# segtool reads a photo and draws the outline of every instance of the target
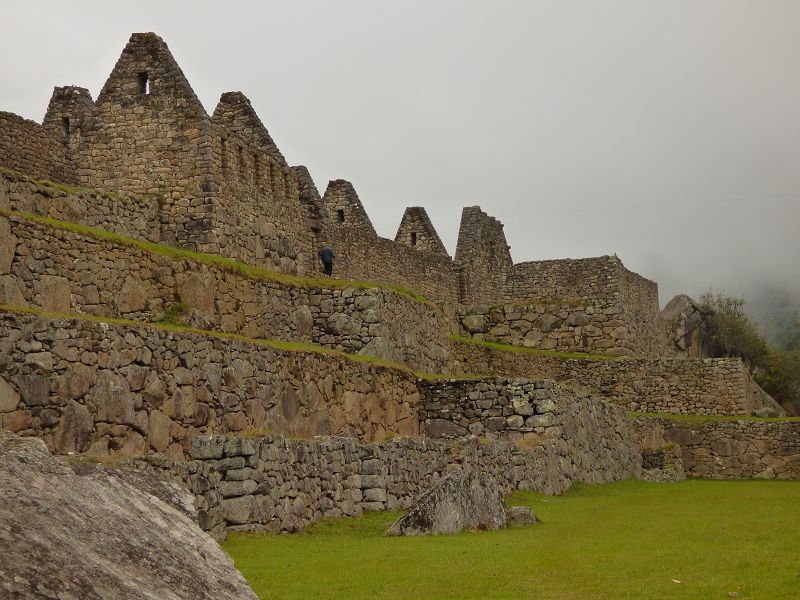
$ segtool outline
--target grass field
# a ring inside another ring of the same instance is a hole
[[[323,521],[302,533],[282,536],[232,535],[224,546],[260,598],[339,598],[456,599],[481,598],[590,599],[684,599],[743,598],[762,599],[800,598],[800,482],[691,480],[677,484],[656,484],[634,481],[592,486],[578,485],[561,497],[550,497],[532,493],[516,493],[510,502],[530,506],[543,523],[493,532],[469,532],[457,535],[422,538],[384,538],[382,532],[398,514],[374,513],[361,518]]]

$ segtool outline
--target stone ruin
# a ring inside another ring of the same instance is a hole
[[[191,490],[202,528],[221,538],[229,530],[295,531],[318,518],[402,507],[448,472],[468,468],[492,475],[502,490],[532,489],[559,494],[575,481],[601,482],[633,477],[676,480],[682,476],[796,478],[800,475],[798,422],[713,418],[719,416],[782,416],[782,409],[759,389],[739,359],[703,359],[702,312],[688,296],[677,297],[660,312],[657,284],[627,269],[617,256],[514,263],[500,222],[476,206],[463,208],[455,254],[450,257],[423,207],[407,207],[394,240],[378,236],[352,182],[337,178],[320,196],[307,167],[289,165],[244,93],[227,91],[209,116],[161,38],[152,33],[133,34],[96,100],[81,86],[56,87],[41,125],[0,111],[0,428],[39,439],[55,454],[135,459]],[[336,248],[335,278],[324,279],[315,254],[324,241]],[[705,415],[709,420],[680,420],[677,415]]]

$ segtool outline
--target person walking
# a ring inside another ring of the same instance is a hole
[[[335,253],[333,249],[329,244],[325,244],[319,253],[319,257],[323,265],[325,275],[330,276],[332,275],[333,262],[335,257]]]

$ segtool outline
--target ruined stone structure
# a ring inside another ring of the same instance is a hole
[[[656,284],[626,269],[617,256],[514,263],[501,223],[476,206],[463,208],[456,249],[451,258],[423,207],[407,207],[393,241],[379,237],[353,184],[341,178],[330,182],[322,196],[306,166],[290,166],[244,94],[226,91],[209,116],[163,42],[155,33],[133,34],[96,100],[83,87],[56,87],[41,124],[0,112],[0,428],[42,439],[52,452],[141,457],[193,491],[201,525],[218,537],[233,529],[293,531],[316,518],[409,506],[415,496],[451,470],[468,467],[489,472],[506,491],[521,488],[559,494],[574,481],[603,482],[631,476],[673,481],[683,475],[797,477],[797,430],[792,421],[729,420],[733,416],[780,416],[783,410],[760,391],[739,359],[703,359],[702,310],[688,297],[678,296],[661,312]],[[326,242],[336,248],[335,278],[321,278],[317,251]],[[687,424],[679,415],[704,415],[711,420]]]

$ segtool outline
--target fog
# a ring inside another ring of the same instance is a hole
[[[405,206],[425,206],[450,253],[454,252],[461,207],[476,204],[503,222],[515,261],[617,254],[629,268],[659,282],[662,305],[679,291],[696,296],[710,289],[757,300],[766,288],[783,290],[800,300],[800,168],[800,3],[795,1],[651,0],[520,2],[242,2],[4,2],[0,30],[0,108],[41,122],[53,85],[83,85],[96,97],[132,31],[154,31],[164,38],[209,113],[224,90],[244,91],[290,163],[307,165],[322,193],[330,178],[352,180],[380,235],[393,238]]]

